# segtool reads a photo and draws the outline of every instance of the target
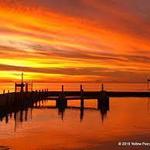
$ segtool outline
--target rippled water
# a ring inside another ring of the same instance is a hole
[[[86,100],[85,104],[85,108],[82,113],[81,110],[78,106],[80,105],[79,101],[75,101],[69,102],[69,106],[64,112],[60,112],[55,106],[55,102],[46,101],[42,104],[26,110],[17,112],[6,117],[0,122],[0,149],[4,149],[9,148],[15,150],[97,150],[101,149],[106,150],[113,149],[111,150],[120,149],[118,142],[130,141],[135,142],[150,142],[150,100],[147,98],[110,98],[110,109],[104,117],[101,111],[97,109],[97,105],[96,100]],[[149,149],[150,147],[146,146],[141,146],[137,147],[133,146],[124,146],[123,149]],[[135,90],[134,88],[142,89],[142,85],[140,86],[128,86],[130,90]],[[85,88],[89,89],[93,86]],[[127,89],[119,88],[123,90]]]

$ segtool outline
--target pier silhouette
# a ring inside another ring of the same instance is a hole
[[[84,91],[82,85],[80,85],[80,90],[78,91],[65,91],[64,89],[64,85],[62,85],[62,87],[61,91],[50,91],[46,90],[32,91],[22,91],[18,92],[6,93],[0,94],[0,110],[2,111],[7,111],[5,110],[12,111],[13,111],[14,108],[16,111],[17,107],[19,109],[27,107],[33,106],[34,103],[42,102],[45,100],[56,101],[56,107],[60,109],[64,109],[67,108],[68,101],[75,100],[80,101],[80,108],[83,109],[84,107],[84,101],[87,100],[92,100],[97,101],[97,108],[100,109],[100,108],[104,109],[105,107],[109,108],[109,102],[111,97],[150,97],[150,92],[131,92],[111,91],[107,91],[104,89],[104,85],[102,83],[101,90],[99,91]]]
[[[31,89],[29,92],[29,83],[23,81],[23,72],[21,75],[21,82],[19,83],[15,83],[15,92],[10,93],[10,92],[6,93],[4,89],[3,94],[0,94],[0,117],[1,121],[4,117],[6,118],[6,122],[8,122],[8,116],[14,113],[14,114],[20,111],[28,110],[30,108],[39,109],[37,108],[42,108],[44,109],[43,105],[40,105],[45,101],[54,101],[56,102],[56,106],[52,108],[58,108],[58,114],[61,115],[62,120],[63,120],[66,107],[68,109],[69,109],[68,105],[68,101],[77,100],[75,101],[80,101],[80,107],[74,107],[74,109],[80,109],[80,119],[82,122],[85,108],[84,104],[85,106],[85,100],[91,101],[89,100],[96,101],[97,103],[97,110],[99,110],[101,114],[103,120],[105,117],[110,108],[110,98],[113,97],[150,97],[150,93],[149,91],[141,92],[136,92],[124,91],[126,92],[118,91],[109,91],[105,90],[104,85],[105,84],[101,84],[101,87],[99,91],[86,91],[84,90],[82,85],[80,85],[79,89],[81,90],[77,91],[66,91],[64,90],[64,86],[63,84],[60,91],[49,91],[48,89],[44,90],[34,91],[33,88],[33,84],[31,84]],[[49,107],[44,107],[47,108]]]
[[[76,109],[80,110],[80,121],[82,121],[84,117],[84,111],[88,109],[89,110],[96,110],[100,112],[102,121],[104,120],[110,108],[110,98],[113,97],[150,97],[150,92],[123,92],[111,91],[107,91],[104,89],[104,85],[102,83],[100,91],[86,91],[84,90],[82,85],[80,85],[80,90],[78,91],[66,91],[64,90],[64,86],[63,84],[60,91],[52,91],[44,90],[34,91],[22,90],[22,89],[18,92],[6,93],[0,94],[0,118],[1,122],[5,117],[6,124],[8,121],[10,116],[11,118],[13,113],[14,115],[14,119],[16,119],[16,114],[20,113],[21,111],[20,118],[20,122],[24,121],[22,120],[27,120],[27,115],[28,109],[58,109],[58,115],[60,115],[62,120],[64,119],[65,110],[68,109]],[[86,108],[85,105],[85,100],[88,101],[96,101],[97,105],[97,108]],[[80,101],[80,106],[78,107],[72,107],[68,106],[68,101],[72,101],[73,100]],[[44,101],[55,101],[57,105],[53,106],[43,106]],[[23,115],[25,111],[26,116],[24,118]]]

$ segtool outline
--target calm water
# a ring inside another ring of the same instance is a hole
[[[97,104],[95,100],[87,100],[85,103],[86,108],[83,113],[81,118],[81,110],[77,107],[81,104],[77,101],[69,102],[69,106],[77,106],[70,108],[66,109],[64,113],[60,112],[55,108],[45,107],[48,106],[55,106],[55,102],[44,102],[41,106],[26,110],[27,111],[21,111],[8,117],[9,119],[7,124],[6,122],[8,118],[4,118],[0,123],[0,149],[4,149],[9,148],[15,150],[97,150],[102,149],[106,150],[113,149],[111,150],[120,149],[150,149],[150,147],[143,146],[135,147],[137,146],[131,147],[127,146],[121,147],[118,146],[118,142],[130,141],[131,142],[150,142],[150,100],[147,98],[111,98],[110,101],[110,109],[105,115],[104,120],[102,114],[97,108]],[[147,84],[120,84],[120,89],[118,85],[113,84],[107,85],[106,83],[106,88],[110,90],[129,90],[134,91],[143,90],[147,90]],[[83,86],[87,90],[95,90],[99,89],[99,84],[87,84]],[[67,84],[66,87],[67,90],[75,90],[79,88],[79,84]],[[56,90],[60,88],[60,84],[51,84],[50,89],[54,88]],[[43,86],[43,84],[39,85],[35,85],[39,88]]]

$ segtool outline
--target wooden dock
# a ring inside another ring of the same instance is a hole
[[[40,90],[42,91],[23,92],[16,92],[10,93],[0,94],[0,109],[8,109],[15,108],[26,107],[30,106],[39,101],[49,100],[53,100],[56,101],[56,106],[60,108],[68,107],[67,106],[67,102],[73,100],[77,100],[81,101],[81,107],[84,107],[84,100],[97,100],[99,109],[102,105],[104,105],[108,106],[109,105],[109,101],[111,97],[117,97],[115,98],[124,97],[150,97],[150,92],[146,91],[147,92],[132,92],[128,91],[124,92],[116,91],[44,91]]]
[[[30,108],[39,108],[37,107],[38,105],[37,104],[48,100],[52,101],[56,101],[56,106],[54,106],[54,108],[58,108],[59,112],[62,112],[62,116],[65,109],[66,108],[68,108],[68,101],[75,100],[76,100],[80,101],[80,105],[81,113],[80,117],[82,121],[83,115],[83,109],[85,108],[84,105],[85,100],[93,100],[97,102],[97,107],[101,112],[102,116],[106,116],[105,115],[109,109],[109,103],[111,99],[111,98],[115,97],[116,98],[120,98],[127,97],[136,98],[150,97],[150,92],[146,91],[144,92],[140,92],[134,91],[136,92],[127,91],[121,92],[123,91],[106,91],[103,89],[100,91],[84,91],[81,87],[80,91],[65,91],[64,92],[63,87],[61,91],[52,91],[44,90],[36,91],[20,92],[16,92],[0,94],[0,118],[3,118],[6,114],[10,114]]]
[[[3,106],[16,105],[20,103],[25,103],[23,102],[29,103],[33,102],[33,103],[42,99],[45,100],[54,100],[58,101],[58,99],[63,99],[65,98],[67,100],[79,100],[83,99],[90,100],[95,100],[100,99],[102,98],[102,94],[105,93],[106,96],[110,98],[113,97],[119,98],[120,97],[150,97],[150,92],[147,91],[143,92],[133,92],[127,91],[123,92],[117,91],[83,91],[85,92],[77,91],[44,91],[40,90],[42,91],[23,92],[17,92],[10,93],[0,94],[0,107]]]

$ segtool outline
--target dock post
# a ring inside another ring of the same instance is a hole
[[[56,98],[56,107],[61,108],[67,108],[67,99],[65,98],[64,89],[64,85],[62,85],[62,90],[58,98],[57,100]]]
[[[64,93],[64,85],[62,85],[62,93]]]
[[[17,91],[17,87],[15,82],[15,94]]]
[[[67,99],[65,98],[58,97],[60,98],[56,99],[56,107],[59,108],[67,108]]]
[[[85,99],[81,98],[81,105],[80,103],[82,110],[84,107],[84,100]]]
[[[100,92],[100,97],[98,99],[98,109],[104,109],[102,108],[109,110],[109,96],[105,90],[104,91],[104,86],[102,83],[102,88]]]
[[[102,82],[102,90],[100,91],[104,91],[104,84]]]
[[[80,92],[81,96],[80,107],[82,110],[84,107],[84,97],[83,99],[84,94],[82,85],[80,85]]]
[[[27,93],[28,91],[28,83],[25,83],[25,89]]]

